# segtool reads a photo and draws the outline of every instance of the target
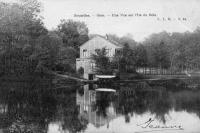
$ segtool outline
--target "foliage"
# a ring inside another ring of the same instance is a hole
[[[49,69],[50,70],[51,70],[56,67],[54,66],[57,64],[59,49],[62,44],[62,41],[60,37],[53,33],[48,33],[47,35],[41,36],[42,37],[38,38],[38,41],[35,53],[36,58],[39,60],[39,64],[40,64],[44,67]]]
[[[12,3],[0,2],[0,75],[13,74],[18,76],[26,74],[29,75],[35,72],[42,72],[56,70],[58,69],[64,71],[71,71],[75,72],[76,59],[79,55],[79,47],[89,39],[88,35],[89,31],[87,25],[83,22],[68,20],[62,20],[55,31],[49,31],[45,28],[40,13],[42,4],[36,0],[18,0]],[[99,50],[93,57],[96,63],[96,71],[99,73],[112,73],[116,69],[122,72],[135,72],[135,69],[139,67],[150,67],[165,69],[169,69],[174,71],[193,70],[199,70],[200,66],[200,28],[198,27],[194,32],[176,33],[168,33],[164,31],[159,33],[153,34],[148,37],[140,44],[137,43],[130,34],[121,37],[111,34],[107,35],[108,40],[116,41],[124,46],[123,50],[115,56],[112,60],[106,56],[106,50]]]
[[[94,60],[95,64],[95,69],[97,70],[95,70],[97,74],[112,74],[113,70],[112,68],[112,64],[108,56],[107,55],[106,48],[102,48],[104,49],[100,49],[95,52],[97,53],[92,55],[92,59]]]
[[[70,20],[62,20],[60,24],[58,26],[58,31],[61,33],[63,41],[65,47],[71,47],[77,50],[79,50],[79,46],[85,42],[88,41],[89,37],[88,36],[88,29],[86,25],[84,24],[86,23]]]
[[[9,4],[7,3],[0,2],[0,13],[0,47],[0,51],[2,60],[1,67],[2,68],[4,73],[14,73],[18,75],[29,73],[34,71],[34,69],[37,65],[37,60],[32,60],[32,58],[30,58],[34,52],[36,45],[35,45],[38,37],[47,33],[47,31],[44,27],[41,19],[39,15],[40,11],[40,3],[35,0],[19,0],[18,2]],[[35,62],[33,63],[30,62]]]
[[[73,69],[75,70],[76,56],[77,58],[78,53],[79,52],[72,47],[66,47],[62,46],[60,49],[59,53],[59,57],[58,61],[59,63],[65,65],[63,66],[67,65]]]
[[[128,44],[130,48],[134,48],[136,46],[137,42],[133,39],[132,35],[128,34],[122,37],[118,37],[117,35],[113,34],[108,34],[107,37],[109,40],[112,40],[117,42],[125,46],[126,45]]]
[[[36,0],[19,0],[12,3],[6,3],[0,2],[0,57],[1,61],[0,68],[0,75],[10,74],[21,75],[36,72],[42,73],[58,69],[62,69],[64,71],[68,71],[75,72],[75,61],[79,54],[79,46],[83,43],[88,40],[88,30],[87,26],[83,23],[70,20],[67,21],[63,20],[56,31],[47,31],[43,24],[41,15],[39,16],[41,9],[41,4]]]
[[[148,63],[147,51],[145,47],[141,44],[140,44],[134,48],[135,54],[135,62],[136,62],[135,66],[138,67],[146,67]]]
[[[199,52],[200,48],[200,38],[199,40],[200,32],[198,27],[194,32],[176,33],[174,33],[170,34],[166,32],[156,33],[158,34],[153,34],[144,41],[143,44],[147,51],[148,63],[149,66],[159,67],[176,70],[191,69],[199,69],[200,65],[199,62],[200,56]]]
[[[125,44],[121,52],[120,53],[115,55],[114,60],[113,62],[117,65],[114,66],[118,66],[118,70],[121,72],[135,72],[135,63],[136,65],[135,59],[135,55],[134,51],[135,52],[134,50],[130,48],[128,44]]]
[[[157,65],[156,67],[164,68],[168,68],[169,66],[168,51],[167,46],[163,43],[165,42],[160,42],[160,43],[153,46],[154,50],[153,53],[152,53]]]
[[[84,69],[85,68],[81,67],[78,69],[78,73],[81,75],[85,74],[84,73]]]

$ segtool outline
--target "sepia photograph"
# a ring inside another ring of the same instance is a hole
[[[79,0],[0,0],[0,133],[200,133],[200,0]]]

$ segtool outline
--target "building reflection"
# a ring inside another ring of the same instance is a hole
[[[134,113],[139,114],[143,113],[148,110],[152,110],[151,109],[155,103],[155,106],[158,100],[159,102],[162,97],[163,97],[163,93],[165,93],[166,89],[162,87],[158,88],[152,87],[148,84],[144,82],[140,82],[142,83],[132,84],[128,85],[130,86],[120,86],[120,87],[119,89],[118,87],[116,92],[108,92],[96,91],[95,89],[99,87],[100,86],[94,85],[84,85],[82,89],[84,90],[81,92],[77,90],[76,97],[76,103],[79,109],[79,115],[87,119],[89,123],[93,124],[96,128],[106,125],[108,129],[109,127],[109,122],[116,118],[120,116],[124,116],[126,124],[128,122],[131,116]],[[168,109],[163,112],[168,112]],[[104,88],[106,88],[105,85]]]
[[[78,132],[86,132],[89,130],[99,130],[102,128],[112,129],[114,126],[117,127],[117,125],[113,125],[113,122],[120,119],[120,126],[134,121],[135,117],[133,116],[138,116],[142,118],[145,114],[149,117],[153,115],[162,125],[169,121],[166,116],[172,112],[180,112],[184,111],[188,114],[194,115],[199,118],[200,116],[200,92],[199,88],[191,89],[182,88],[183,84],[182,82],[177,82],[173,81],[172,83],[161,81],[157,84],[154,82],[149,83],[145,82],[124,84],[117,87],[113,86],[99,86],[95,85],[73,86],[69,86],[57,89],[49,88],[50,85],[37,84],[32,86],[31,84],[19,84],[17,88],[16,84],[11,85],[7,83],[6,85],[0,86],[0,132],[5,129],[5,133],[9,131],[13,127],[17,127],[23,125],[18,132],[26,129],[33,131],[30,133],[41,133],[45,132],[52,133],[62,133],[67,132],[71,133]],[[116,92],[98,91],[95,89],[99,88],[111,88],[116,90]],[[91,125],[96,127],[91,129]]]
[[[76,102],[79,107],[79,111],[80,115],[85,117],[88,121],[88,122],[92,124],[96,127],[100,127],[106,125],[107,125],[107,128],[109,128],[109,122],[115,118],[116,118],[116,110],[113,102],[109,100],[109,96],[110,97],[115,94],[108,92],[99,92],[92,89],[90,85],[85,85],[83,89],[85,89],[84,90],[83,94],[80,94],[77,90]],[[97,86],[93,86],[94,89]]]
[[[129,86],[120,86],[120,88],[115,89],[118,91],[114,92],[111,92],[97,91],[94,89],[101,88],[106,88],[106,86],[89,84],[82,87],[83,91],[77,90],[76,95],[76,103],[79,109],[79,115],[87,119],[89,123],[93,124],[96,127],[107,126],[108,129],[109,127],[109,122],[118,117],[124,115],[125,117],[125,121],[128,122],[129,117],[130,113],[134,112],[135,111],[142,112],[143,108],[139,108],[142,106],[146,106],[149,97],[144,97],[145,92],[149,93],[158,94],[158,96],[161,96],[162,92],[162,90],[158,90],[156,91],[146,83],[144,82],[140,82],[142,83],[132,84]],[[146,108],[143,109],[146,110]]]
[[[8,106],[5,104],[0,104],[0,114],[4,114],[7,113],[8,109]]]

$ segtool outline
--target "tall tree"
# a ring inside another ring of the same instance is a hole
[[[125,44],[121,52],[120,53],[115,55],[114,60],[115,64],[118,64],[118,68],[120,72],[135,72],[135,67],[136,63],[135,56],[135,52],[134,50],[130,48],[128,44]]]
[[[67,47],[72,47],[76,49],[77,50],[79,50],[80,44],[81,46],[84,42],[88,41],[89,37],[88,36],[88,29],[85,23],[71,20],[61,20],[61,22],[58,26],[58,30],[61,34],[63,39],[64,46]]]
[[[128,34],[122,37],[118,37],[117,35],[113,34],[107,34],[107,38],[110,40],[116,41],[117,42],[123,45],[124,45],[128,44],[130,48],[134,48],[137,44],[137,43],[133,38],[131,34]]]
[[[22,66],[30,64],[29,59],[29,58],[33,53],[35,49],[35,45],[38,37],[47,33],[47,31],[44,27],[41,19],[39,15],[40,11],[40,3],[36,0],[19,0],[19,1],[12,3],[6,3],[0,2],[0,53],[2,54],[4,61],[0,64],[5,68],[10,71],[13,71],[14,67],[10,64],[17,64],[18,68],[14,68],[17,69],[23,69],[23,67]],[[19,62],[17,58],[18,58],[18,56],[21,61]],[[24,64],[25,65],[20,65],[20,63]],[[16,51],[20,51],[21,52],[16,52]]]
[[[59,57],[59,52],[60,48],[62,45],[62,39],[56,34],[52,32],[50,32],[46,35],[42,36],[38,39],[37,46],[37,51],[36,49],[34,57],[39,60],[38,69],[40,69],[40,67],[44,67],[50,69],[48,70],[52,70],[56,65],[58,61]]]
[[[107,55],[106,48],[102,48],[104,49],[97,50],[95,54],[92,55],[92,59],[94,60],[95,64],[95,70],[97,74],[112,74],[113,71],[111,61]]]
[[[136,45],[135,52],[135,58],[136,66],[139,67],[146,67],[148,65],[147,56],[147,52],[145,47],[141,44],[140,43],[137,47]]]
[[[164,68],[168,68],[169,66],[169,57],[168,48],[166,44],[163,43],[165,42],[162,42],[158,44],[153,46],[154,48],[154,53],[153,53],[155,60],[157,64],[157,67]]]

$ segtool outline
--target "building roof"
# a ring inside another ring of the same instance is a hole
[[[124,46],[116,41],[109,39],[105,39],[107,40],[115,45],[119,47],[124,47]]]
[[[95,35],[91,38],[89,38],[91,39],[81,45],[82,46],[83,45],[94,38],[98,37],[102,38],[107,41],[113,44],[118,47],[122,47],[120,48],[124,47],[124,46],[116,41],[113,40],[108,38],[108,37],[103,36],[99,35]]]

